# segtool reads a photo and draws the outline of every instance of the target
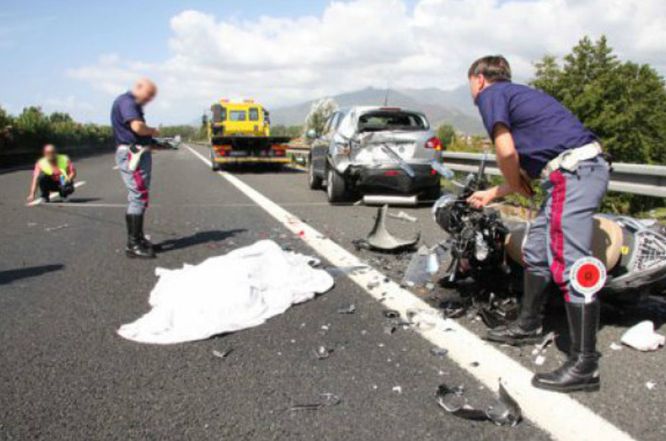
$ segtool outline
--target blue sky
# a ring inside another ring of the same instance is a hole
[[[474,58],[491,53],[506,54],[519,78],[529,78],[533,72],[533,62],[545,54],[564,55],[584,34],[596,38],[604,33],[622,58],[653,64],[661,73],[666,72],[666,2],[662,0],[574,0],[292,0],[102,1],[3,0],[0,12],[0,53],[4,69],[0,69],[0,105],[15,114],[28,105],[42,105],[47,111],[66,110],[82,121],[107,122],[109,102],[138,76],[149,75],[159,81],[160,95],[147,113],[158,123],[182,123],[194,122],[209,103],[222,96],[256,98],[274,108],[324,96],[371,86],[455,88],[464,84],[466,68]]]

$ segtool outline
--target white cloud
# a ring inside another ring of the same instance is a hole
[[[420,0],[411,10],[400,0],[332,1],[321,15],[286,18],[262,17],[252,20],[220,20],[209,14],[192,10],[184,11],[171,19],[170,57],[161,63],[147,64],[113,55],[102,57],[95,64],[71,70],[72,77],[91,82],[97,88],[111,95],[124,90],[134,78],[146,74],[154,76],[162,88],[154,112],[166,122],[191,121],[216,97],[254,97],[274,107],[320,96],[367,86],[420,87],[433,86],[451,88],[464,83],[466,68],[476,57],[490,53],[502,53],[510,59],[517,76],[525,78],[532,75],[532,63],[546,53],[560,55],[566,53],[584,34],[597,38],[604,33],[621,57],[640,62],[650,62],[664,74],[666,67],[666,1],[659,0]]]

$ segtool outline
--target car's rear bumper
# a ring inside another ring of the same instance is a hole
[[[410,165],[414,171],[415,176],[412,178],[402,169],[393,165],[376,168],[371,168],[363,166],[350,166],[347,171],[349,178],[353,180],[355,187],[361,190],[374,191],[380,191],[389,193],[410,194],[419,193],[432,188],[438,185],[440,180],[439,175],[433,173],[432,167],[428,164]]]

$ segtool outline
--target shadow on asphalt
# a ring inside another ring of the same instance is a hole
[[[40,276],[47,273],[62,270],[65,266],[61,264],[54,264],[52,265],[44,265],[11,270],[3,271],[0,272],[0,285],[8,284],[21,279]]]
[[[192,235],[175,239],[171,239],[161,242],[156,245],[161,253],[174,251],[195,246],[222,241],[234,236],[237,234],[246,232],[246,229],[235,229],[231,230],[217,230],[198,232]]]

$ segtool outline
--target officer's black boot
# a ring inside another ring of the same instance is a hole
[[[600,387],[600,380],[598,368],[598,362],[600,355],[596,350],[596,334],[598,329],[600,313],[600,302],[596,300],[590,304],[567,303],[566,305],[571,341],[571,350],[567,361],[558,369],[550,373],[536,374],[532,380],[532,384],[538,388],[561,392],[584,391],[597,391]]]
[[[144,233],[144,216],[141,216],[139,220],[138,221],[138,236],[139,234],[141,244],[146,248],[150,250],[153,254],[157,251],[157,247],[151,242],[147,239]]]
[[[489,330],[486,335],[486,339],[490,341],[518,346],[535,343],[541,340],[543,335],[542,328],[542,324],[543,318],[542,311],[547,292],[548,287],[550,283],[550,278],[539,275],[529,271],[525,271],[524,276],[524,291],[521,303],[520,313],[517,319],[508,325]]]
[[[153,250],[147,247],[143,242],[142,232],[143,215],[130,214],[126,214],[126,220],[128,236],[128,239],[126,251],[126,255],[131,258],[154,258],[155,254]]]

